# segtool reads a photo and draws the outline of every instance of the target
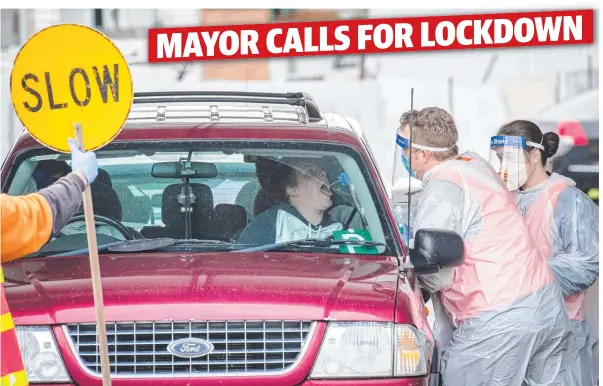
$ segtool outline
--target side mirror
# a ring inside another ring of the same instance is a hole
[[[457,266],[463,263],[464,259],[464,244],[461,236],[454,232],[440,229],[418,229],[414,238],[414,248],[410,250],[410,260],[417,273],[422,274],[429,274],[438,272],[440,269]]]

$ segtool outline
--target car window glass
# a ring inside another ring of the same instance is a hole
[[[385,244],[386,232],[383,226],[383,213],[367,180],[365,166],[358,162],[358,155],[346,148],[324,151],[318,146],[310,144],[305,148],[285,149],[256,148],[234,151],[229,148],[198,151],[204,147],[196,143],[189,160],[193,163],[203,163],[215,166],[216,173],[192,177],[189,181],[195,202],[191,204],[194,215],[192,238],[237,242],[239,236],[256,217],[279,203],[283,204],[283,196],[278,199],[277,186],[283,178],[283,170],[301,161],[317,162],[321,173],[309,173],[319,198],[321,188],[332,189],[332,207],[326,211],[334,217],[333,221],[352,227],[352,231],[367,232],[369,239]],[[138,144],[129,149],[103,149],[97,152],[99,163],[99,175],[92,185],[95,214],[113,219],[146,238],[168,237],[185,239],[181,198],[184,186],[179,174],[169,177],[157,177],[152,175],[153,165],[166,162],[179,163],[189,157],[188,149],[153,148]],[[25,157],[12,168],[16,169],[7,188],[9,194],[18,195],[33,193],[46,186],[65,174],[65,165],[70,163],[69,156],[61,154],[55,159],[40,161],[40,155]],[[257,171],[262,162],[277,165],[273,170],[268,168],[268,172]],[[85,231],[85,226],[70,227],[71,231]],[[340,183],[341,175],[346,175],[348,183]],[[115,237],[114,229],[107,232],[108,236]],[[384,248],[380,246],[379,253],[383,253]]]

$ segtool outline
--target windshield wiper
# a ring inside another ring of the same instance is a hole
[[[130,253],[150,251],[156,251],[170,249],[189,249],[193,251],[198,250],[200,246],[214,246],[227,247],[222,249],[230,249],[236,245],[228,242],[217,240],[184,239],[162,238],[156,238],[154,239],[146,239],[126,240],[102,245],[98,246],[98,252]],[[50,255],[46,257],[70,256],[89,253],[89,249],[85,248],[63,253]]]
[[[185,239],[161,238],[155,239],[147,239],[131,240],[125,241],[119,244],[109,246],[107,249],[109,252],[124,253],[165,250],[176,250],[180,251],[185,250],[195,251],[199,250],[199,247],[212,247],[217,246],[222,248],[226,247],[230,248],[235,244],[228,242],[219,240]]]
[[[350,239],[346,240],[324,239],[304,239],[302,240],[297,240],[279,243],[270,244],[237,250],[235,252],[243,252],[266,251],[274,250],[292,246],[295,247],[329,248],[333,246],[342,245],[365,246],[387,246],[383,243],[374,241],[358,240],[354,240]]]

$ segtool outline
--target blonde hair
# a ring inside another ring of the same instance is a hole
[[[403,130],[407,125],[412,131],[412,139],[415,144],[443,148],[453,148],[443,152],[432,152],[435,159],[441,161],[451,158],[458,155],[459,150],[456,144],[458,140],[458,132],[453,118],[446,110],[436,107],[428,107],[423,109],[404,112],[400,119],[400,126]]]

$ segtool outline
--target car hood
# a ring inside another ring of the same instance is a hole
[[[160,320],[256,320],[260,319],[393,321],[398,271],[397,261],[394,257],[281,253],[238,253],[218,252],[214,253],[152,253],[109,255],[100,255],[105,321]],[[75,256],[17,260],[4,265],[6,293],[10,309],[17,324],[53,324],[95,321],[94,305],[89,258],[85,256]]]

